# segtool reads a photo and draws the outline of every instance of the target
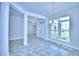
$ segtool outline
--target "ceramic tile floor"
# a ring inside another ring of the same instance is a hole
[[[10,51],[10,55],[13,56],[79,56],[79,53],[74,52],[76,51],[71,51],[64,48],[59,47],[54,45],[52,42],[44,40],[40,38],[39,38],[31,37],[33,38],[29,38],[29,41],[27,46],[22,46],[18,48],[11,48]]]

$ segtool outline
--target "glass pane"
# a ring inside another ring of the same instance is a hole
[[[59,23],[61,23],[61,39],[68,41],[69,41],[69,21],[67,20]]]
[[[61,34],[61,39],[65,40],[69,40],[69,31],[62,31]]]
[[[52,33],[52,38],[57,38],[58,36],[58,31],[52,31],[51,35]]]
[[[51,31],[52,38],[57,38],[58,36],[58,20],[54,20],[52,24],[52,28],[51,26],[52,32]]]
[[[50,20],[49,23],[50,25],[52,22],[52,20]]]
[[[69,20],[70,18],[70,16],[65,16],[67,17],[62,17],[61,16],[60,21],[66,20]]]
[[[69,21],[66,21],[65,24],[66,29],[69,29]]]
[[[61,30],[64,30],[65,28],[65,22],[61,22]]]
[[[58,30],[58,20],[54,20],[54,22],[52,24],[52,30]]]
[[[61,22],[61,30],[69,30],[69,21],[63,21],[65,22]]]

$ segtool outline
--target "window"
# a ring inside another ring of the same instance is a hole
[[[66,41],[69,41],[69,21],[70,17],[69,16],[65,16],[67,17],[60,18],[60,30],[61,30],[60,34],[60,38]]]
[[[52,28],[50,29],[52,29],[52,33],[50,33],[54,36],[51,37],[54,38],[54,39],[58,37],[58,20],[54,20],[52,24]]]
[[[61,17],[57,19],[52,20],[50,21],[51,27],[51,36],[53,39],[60,38],[60,39],[65,41],[68,42],[69,42],[69,28],[70,20],[69,22],[70,18],[71,17],[67,16],[65,17]]]

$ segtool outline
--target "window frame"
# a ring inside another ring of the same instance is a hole
[[[61,41],[70,42],[69,36],[70,37],[70,16],[64,16],[56,19],[58,19],[58,30],[54,30],[57,31],[58,31],[58,36],[57,34],[56,38],[60,38]],[[65,40],[62,38],[61,37],[61,31],[62,33],[61,26],[61,22],[67,22],[65,21],[69,21],[69,26],[68,24],[69,28],[68,30],[62,30],[64,31],[68,31],[69,35],[67,40]],[[60,18],[64,18],[65,17],[69,17],[69,18],[66,18],[66,20],[60,20]],[[52,29],[52,22],[51,24],[51,36],[52,36],[52,31],[55,31],[53,30]],[[56,20],[55,18],[54,20]],[[52,19],[52,21],[53,21],[53,20]],[[51,38],[52,38],[52,37],[51,37]]]
[[[59,19],[60,23],[60,39],[67,42],[69,42],[69,38],[67,39],[68,40],[64,40],[64,38],[61,38],[61,32],[68,31],[69,33],[69,28],[68,30],[61,30],[61,22],[64,22],[69,21],[69,27],[70,29],[70,19],[66,19],[68,20],[64,20],[60,21]],[[68,34],[68,38],[69,36]],[[67,16],[66,15],[66,17],[67,17]]]

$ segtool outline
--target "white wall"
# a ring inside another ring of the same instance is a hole
[[[39,27],[40,25],[40,37],[44,39],[45,39],[45,34],[46,36],[45,31],[46,31],[45,28],[45,22],[41,23],[40,23]]]
[[[45,25],[46,29],[45,27],[46,31],[45,34],[47,35],[45,36],[46,40],[50,40],[51,39],[50,36],[51,38],[50,34],[50,30],[49,27],[50,29],[49,24],[49,19],[46,19],[45,22],[46,27]]]
[[[0,14],[1,12],[1,2],[0,4]]]
[[[28,11],[23,9],[23,8],[16,3],[9,3],[12,5],[18,9],[18,10],[24,14],[24,45],[27,45],[28,43],[28,16],[30,16],[37,17],[43,19],[47,19],[47,17],[41,15],[31,12]]]
[[[16,10],[17,9],[10,8],[10,16],[9,23],[10,24],[9,27],[10,25],[9,29],[10,27],[9,31],[10,29],[9,33],[10,31],[9,37],[10,35],[10,40],[20,39],[24,39],[24,18],[23,14]]]
[[[62,12],[57,13],[54,15],[56,19],[57,18],[63,16],[70,16],[71,20],[70,18],[70,41],[69,45],[73,47],[74,48],[75,48],[79,50],[79,7],[74,7],[76,8],[69,9]],[[48,33],[49,33],[49,32],[48,31]],[[50,39],[50,38],[49,37],[49,39]]]
[[[43,39],[47,39],[45,38],[46,34],[46,29],[45,25],[46,25],[44,20],[42,18],[43,21],[40,22],[40,21],[37,22],[37,37],[39,37]],[[41,19],[37,19],[39,20]]]
[[[35,23],[29,22],[28,25],[28,33],[29,31],[28,35],[36,35],[36,24]]]
[[[23,17],[21,18],[22,17],[13,16],[15,17],[11,17],[10,22],[10,40],[19,39],[23,39],[24,34],[22,33],[24,33],[23,30],[24,29],[23,26],[24,28],[23,23]]]
[[[7,3],[1,3],[1,8],[0,15],[1,13],[0,22],[0,55],[5,55],[5,56],[9,55],[9,43],[8,38],[9,40],[8,35],[8,31],[9,19],[8,21],[9,17],[9,4]]]
[[[0,4],[0,20],[1,18],[1,2]],[[1,20],[0,22],[0,28],[1,26]],[[0,54],[1,56],[1,52],[0,50]],[[1,33],[1,28],[0,31]]]
[[[8,27],[9,23],[9,4],[13,5],[15,7],[21,12],[24,14],[24,45],[27,45],[28,43],[28,29],[27,31],[28,25],[28,16],[32,16],[44,19],[48,19],[44,16],[41,16],[41,15],[30,12],[29,12],[25,10],[21,7],[18,5],[14,3],[1,3],[1,11],[0,12],[1,16],[0,20],[1,18],[0,23],[0,55],[9,55],[9,35],[8,37],[9,33],[9,25]],[[16,29],[16,28],[15,27],[15,29]]]

